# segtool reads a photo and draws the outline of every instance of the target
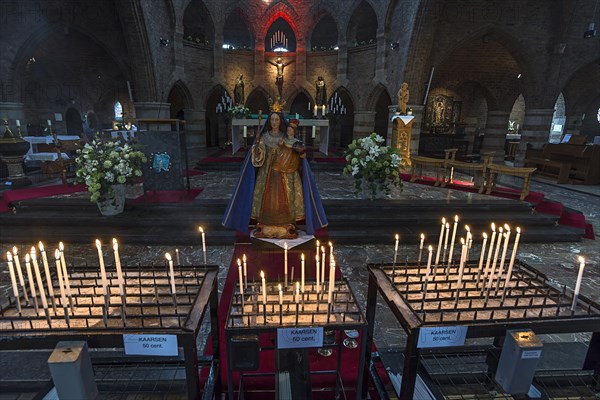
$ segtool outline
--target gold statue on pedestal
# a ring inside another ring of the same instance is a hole
[[[411,166],[410,155],[410,144],[412,129],[412,125],[414,121],[414,117],[411,115],[407,115],[407,105],[409,98],[408,82],[403,82],[400,89],[397,94],[398,104],[398,112],[392,117],[392,121],[396,120],[396,146],[399,150],[400,155],[402,159],[402,164],[405,168]]]

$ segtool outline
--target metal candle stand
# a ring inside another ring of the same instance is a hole
[[[419,365],[420,350],[418,344],[420,329],[425,327],[468,326],[467,338],[487,337],[504,338],[507,329],[528,328],[538,334],[584,332],[594,332],[593,336],[600,335],[600,305],[583,296],[579,295],[575,312],[570,311],[574,293],[565,287],[556,288],[545,275],[525,263],[516,260],[508,287],[504,288],[505,280],[495,277],[490,288],[480,278],[478,264],[474,262],[467,262],[464,268],[461,287],[458,288],[458,267],[451,266],[449,270],[446,266],[433,267],[425,288],[425,266],[417,263],[408,263],[404,266],[382,265],[368,265],[370,275],[367,302],[367,318],[370,328],[367,346],[371,345],[378,290],[408,335],[404,356],[405,360],[400,398],[413,398],[416,378]],[[592,355],[600,349],[590,346],[584,367],[592,365]],[[490,365],[491,370],[495,371],[495,365]]]
[[[183,362],[185,366],[188,398],[195,398],[199,392],[197,364],[211,367],[210,379],[204,385],[204,396],[220,391],[218,377],[219,332],[217,315],[218,303],[217,278],[219,266],[180,266],[175,268],[176,295],[171,294],[169,270],[163,266],[122,266],[126,294],[120,295],[116,271],[106,271],[110,290],[108,307],[104,308],[105,298],[102,292],[101,274],[97,267],[70,267],[69,279],[73,302],[73,311],[66,319],[63,310],[71,310],[67,307],[58,307],[56,312],[50,311],[50,324],[41,309],[36,313],[33,305],[24,308],[25,300],[21,298],[22,311],[20,317],[16,307],[16,301],[9,296],[9,303],[0,307],[0,350],[51,349],[60,341],[85,337],[90,348],[123,348],[123,334],[162,334],[176,335],[178,346],[183,348]],[[207,308],[210,312],[211,333],[213,356],[199,359],[197,355],[197,336]],[[121,359],[125,364],[131,361]],[[151,361],[156,362],[157,356]]]
[[[276,332],[278,328],[305,327],[323,327],[325,336],[331,331],[340,331],[354,329],[361,333],[360,348],[360,360],[357,377],[356,393],[361,393],[363,389],[363,368],[366,355],[366,320],[358,305],[356,298],[346,278],[336,280],[332,298],[332,305],[328,305],[327,290],[316,291],[316,281],[305,282],[305,294],[300,293],[301,298],[296,304],[294,291],[291,285],[283,290],[283,304],[280,309],[278,282],[267,282],[267,305],[263,305],[261,283],[251,284],[244,289],[244,300],[240,294],[238,282],[235,287],[227,317],[225,331],[227,347],[229,394],[229,398],[234,398],[233,375],[233,356],[231,347],[232,337]],[[331,373],[336,375],[335,399],[343,388],[340,374],[342,350],[342,340],[328,345],[324,339],[323,347],[337,347],[337,362],[335,371],[319,371],[319,373]],[[243,391],[243,375],[240,371],[239,391]],[[277,350],[276,335],[275,336],[275,346],[271,348],[261,347],[260,351],[267,350]]]

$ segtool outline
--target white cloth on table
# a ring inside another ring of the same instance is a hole
[[[40,153],[35,153],[26,155],[24,159],[26,161],[54,161],[58,160],[58,156],[56,152],[38,152]],[[65,153],[61,153],[62,160],[63,159],[69,159],[69,156]]]
[[[53,136],[26,136],[22,138],[31,144],[30,148],[25,156],[28,156],[32,154],[37,153],[36,148],[36,144],[53,144],[54,140]],[[73,141],[82,139],[78,136],[74,135],[58,135],[57,138],[62,141]]]
[[[128,140],[135,137],[135,130],[132,130],[128,131],[111,131],[111,137],[114,138],[118,138],[119,136],[125,140]]]

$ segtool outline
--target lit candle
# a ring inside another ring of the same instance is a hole
[[[430,274],[431,268],[432,257],[433,253],[433,249],[431,245],[428,248],[429,251],[428,260],[426,272],[425,283],[425,288],[424,286],[425,293],[427,290],[427,286]]]
[[[508,268],[503,291],[503,298],[507,287],[510,282],[516,256],[518,246],[521,232],[520,227],[516,227],[517,233],[517,235],[516,235],[512,253]]]
[[[31,258],[33,265],[35,274],[38,288],[43,307],[48,316],[48,305],[44,287],[37,260],[36,254],[35,247],[32,246],[30,256],[31,254]]]
[[[301,256],[301,291],[304,295],[305,289],[305,260],[304,253],[302,253]]]
[[[178,248],[175,249],[176,257],[176,261],[178,266],[181,266],[180,255]]]
[[[39,249],[42,256],[42,262],[44,269],[48,291],[50,298],[50,302],[52,306],[55,313],[56,313],[55,303],[55,298],[54,294],[52,281],[49,268],[48,261],[44,247],[42,242],[40,241],[38,244]]]
[[[449,224],[447,221],[445,225],[446,231],[444,242],[444,256],[445,258],[448,243],[449,237]],[[443,263],[443,260],[442,261]]]
[[[509,227],[506,223],[504,226],[506,230],[505,234],[505,238],[503,251],[502,253],[499,272],[498,276],[500,280],[504,271],[505,260],[507,252],[509,241],[511,234],[510,225]]]
[[[283,296],[282,285],[280,284],[278,284],[279,294],[279,304],[282,305],[283,303]]]
[[[21,285],[24,295],[24,297],[27,303],[29,302],[28,294],[27,292],[25,283],[20,262],[18,255],[18,250],[16,246],[13,246],[13,251],[12,253],[20,285]]]
[[[578,276],[576,283],[571,310],[574,312],[576,308],[577,301],[580,289],[583,274],[585,265],[585,260],[584,258],[580,256],[579,258],[580,266]]]
[[[483,242],[481,252],[478,269],[478,273],[477,280],[476,284],[478,285],[480,277],[482,270],[485,254],[486,247],[487,241],[487,235],[484,231],[483,236]]]
[[[14,270],[12,259],[12,255],[9,250],[8,252],[7,250],[6,254],[8,262],[9,272],[11,280],[13,292],[14,297],[16,302],[18,313],[21,313],[20,296],[18,290],[17,282]]]
[[[242,294],[243,296],[244,288],[243,275],[242,266],[242,262],[238,257],[237,261],[238,267],[239,280],[240,294]]]
[[[329,283],[328,294],[328,304],[332,304],[332,299],[335,281],[335,261],[331,260],[330,265]]]
[[[422,256],[422,252],[425,236],[423,233],[419,236],[421,237],[419,248],[419,252],[418,263],[420,264]]]
[[[322,105],[322,114],[325,115],[325,105]]]
[[[313,115],[316,116],[317,116],[317,106],[315,103],[313,110]]]
[[[330,251],[330,259],[333,259],[334,255],[333,257],[333,245],[331,241],[328,242],[328,243]]]
[[[395,247],[394,252],[393,265],[395,265],[397,260],[397,256],[399,243],[399,234],[395,234]]]
[[[503,234],[503,228],[499,226],[498,231],[498,238],[496,244],[496,250],[495,248],[494,256],[491,268],[488,278],[488,289],[490,289],[495,276],[495,270],[502,239],[504,235]]]
[[[459,273],[456,290],[456,301],[458,301],[458,299],[462,285],[462,279],[464,270],[464,266],[466,259],[466,253],[467,247],[466,242],[464,238],[461,238],[461,244],[462,244],[460,261],[459,266]]]
[[[243,264],[244,283],[244,286],[247,287],[247,259],[245,254],[244,253],[242,258]]]
[[[200,231],[202,238],[202,246],[203,252],[204,262],[205,266],[207,263],[206,246],[205,237],[205,233],[202,227],[200,225],[199,230]]]
[[[319,256],[318,251],[315,257],[316,263],[316,289],[317,293],[320,292],[320,273]]]
[[[25,260],[26,270],[30,287],[31,294],[34,301],[34,304],[35,310],[37,313],[37,295],[34,282],[30,264],[30,255],[26,253]]]
[[[316,240],[316,252],[317,256],[319,254],[320,242],[319,240]]]
[[[55,263],[57,272],[57,276],[58,280],[62,306],[63,306],[64,314],[65,318],[68,319],[68,314],[67,309],[68,305],[64,288],[63,281],[62,271],[62,267],[60,259],[60,252],[57,248],[55,251]]]
[[[118,247],[118,243],[116,239],[117,238],[113,238],[113,246],[115,262],[118,281],[119,291],[121,296],[125,295],[124,294],[124,283],[121,264]]]
[[[169,252],[165,253],[165,258],[167,259],[169,267],[170,282],[172,295],[175,296],[176,294],[175,281],[173,265],[173,261],[171,256]]]
[[[243,126],[243,137],[246,138],[247,136],[247,126]]]
[[[267,300],[266,285],[265,276],[264,271],[261,270],[260,274],[262,281],[262,291],[263,301],[263,305],[266,305]]]
[[[64,246],[62,241],[60,242],[59,243],[59,248],[62,268],[63,270],[63,276],[65,285],[71,308],[71,312],[73,313],[72,294],[70,286],[70,282],[64,255]]]
[[[103,293],[105,296],[109,295],[108,290],[108,286],[105,268],[102,250],[101,246],[101,242],[97,239],[96,240],[96,245],[98,253],[100,268],[102,285],[103,289]]]
[[[457,229],[458,223],[458,219],[459,221],[458,215],[455,215],[454,221],[455,221],[453,229],[453,232],[449,250],[448,262],[448,266],[450,266],[452,260],[454,247],[455,240]]]
[[[324,284],[325,286],[325,270],[326,266],[325,261],[325,250],[324,246],[321,246],[321,252],[322,256],[321,263],[321,271],[322,287],[323,292],[325,289]]]
[[[465,225],[465,228],[467,232],[466,235],[465,244],[467,247],[467,260],[468,258],[468,251],[470,247],[471,235],[470,227],[467,225]]]
[[[287,242],[284,242],[284,284],[287,288],[288,280],[288,246]]]
[[[295,301],[295,302],[297,306],[299,302],[300,292],[300,283],[298,282],[296,282],[296,286]]]
[[[494,242],[496,235],[495,223],[491,223],[492,234],[490,240],[488,254],[485,268],[483,276],[483,282],[485,282],[491,264],[491,260],[494,248]]]

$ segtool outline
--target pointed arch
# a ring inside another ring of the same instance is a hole
[[[367,0],[361,0],[354,8],[346,29],[346,36],[348,43],[353,43],[356,45],[376,43],[378,27],[378,18],[374,8]]]
[[[378,83],[373,89],[369,95],[367,99],[366,106],[366,110],[374,110],[376,104],[379,99],[379,97],[383,94],[387,95],[390,99],[391,101],[391,97],[388,90],[387,89],[382,83]]]
[[[344,147],[348,145],[353,140],[354,132],[354,101],[349,90],[343,86],[338,86],[332,93],[327,102],[330,112],[330,120],[332,123],[330,130],[330,145]],[[343,108],[344,111],[336,113],[336,103],[337,105],[337,109]]]
[[[248,107],[252,113],[258,113],[259,110],[262,110],[263,115],[268,113],[269,109],[268,100],[270,96],[267,90],[266,90],[261,86],[256,86],[251,92],[248,96],[246,100],[246,107]]]
[[[310,36],[310,41],[306,47],[314,50],[330,50],[338,43],[339,37],[339,29],[335,20],[331,14],[325,10],[322,10],[309,28]]]
[[[312,118],[312,111],[308,109],[310,105],[314,104],[314,100],[306,89],[302,87],[295,90],[289,97],[289,108],[290,114],[294,115],[297,113],[304,118]]]
[[[262,29],[259,33],[259,37],[256,39],[264,40],[268,31],[273,23],[279,18],[281,18],[286,21],[292,30],[296,38],[300,38],[304,36],[299,32],[298,27],[294,21],[299,21],[301,20],[297,13],[292,9],[283,3],[277,3],[278,7],[268,8],[263,17],[267,18],[267,22],[263,25]]]
[[[223,29],[223,43],[232,45],[236,49],[253,49],[255,44],[255,38],[256,34],[254,24],[251,23],[251,20],[246,10],[240,7],[234,7],[229,13],[225,21]]]
[[[172,86],[171,90],[170,91],[171,93],[174,89],[175,90],[179,91],[180,95],[181,95],[184,102],[185,108],[191,109],[195,108],[194,103],[193,97],[186,84],[181,80],[177,80]]]
[[[215,28],[214,19],[204,2],[200,0],[191,0],[184,9],[182,24],[183,22],[184,36],[183,34],[184,39],[195,42],[199,44],[207,45],[214,42]]]

